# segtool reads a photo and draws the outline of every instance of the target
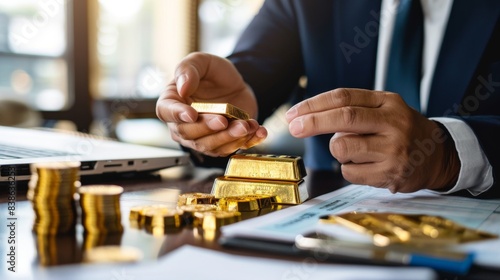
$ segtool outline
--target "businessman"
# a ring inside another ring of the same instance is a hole
[[[464,190],[473,196],[500,197],[500,108],[500,26],[499,22],[500,2],[492,0],[465,1],[399,0],[360,0],[356,1],[338,0],[267,0],[241,37],[232,54],[226,59],[203,53],[191,53],[177,67],[175,77],[157,103],[157,116],[169,125],[173,139],[196,154],[211,157],[224,157],[240,149],[246,149],[262,142],[267,136],[267,130],[259,125],[278,106],[289,99],[300,77],[308,77],[302,100],[285,113],[290,132],[295,137],[305,138],[306,150],[304,158],[308,169],[334,172],[334,165],[341,164],[342,175],[349,182],[387,188],[393,192],[410,192],[427,189],[446,194]],[[188,105],[193,101],[231,103],[249,112],[253,120],[229,122],[219,115],[198,114]]]

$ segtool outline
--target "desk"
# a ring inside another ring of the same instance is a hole
[[[115,184],[123,186],[125,191],[121,198],[122,216],[122,221],[125,231],[122,235],[109,236],[100,238],[85,238],[81,226],[77,226],[76,234],[45,238],[32,234],[31,229],[34,217],[30,202],[26,200],[26,183],[19,182],[17,189],[17,197],[15,214],[17,218],[16,237],[17,242],[16,267],[19,275],[30,278],[36,278],[32,271],[41,266],[52,266],[81,263],[84,249],[97,245],[127,245],[136,247],[143,251],[145,261],[158,258],[185,244],[226,252],[233,254],[256,256],[266,258],[275,258],[291,260],[301,262],[303,257],[286,256],[253,251],[229,249],[221,247],[216,240],[206,240],[190,227],[185,227],[179,232],[162,236],[154,236],[140,229],[132,228],[128,222],[128,214],[130,207],[137,205],[153,204],[159,202],[175,205],[179,193],[190,192],[210,192],[214,179],[222,174],[224,170],[195,168],[187,166],[167,169],[154,174],[140,176],[115,178],[94,178],[81,180],[83,184]],[[7,269],[6,260],[9,232],[5,225],[7,218],[6,188],[0,189],[0,216],[2,220],[0,231],[0,279],[9,279],[12,275]],[[305,182],[313,197],[343,186],[347,183],[341,178],[334,178],[322,173],[309,172]],[[441,275],[441,279],[498,279],[500,272],[474,268],[469,275],[458,277],[447,275]]]

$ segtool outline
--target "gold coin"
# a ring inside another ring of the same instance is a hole
[[[100,246],[90,249],[84,253],[84,261],[91,263],[105,263],[128,262],[137,262],[142,260],[143,256],[142,252],[138,249],[134,247],[117,246],[111,245],[109,246]]]
[[[78,193],[81,195],[91,195],[108,196],[119,195],[123,193],[123,187],[115,185],[88,185],[86,186],[82,186],[78,188]]]

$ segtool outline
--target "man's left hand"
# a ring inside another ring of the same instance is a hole
[[[398,94],[387,92],[345,88],[339,88],[316,96],[296,104],[286,114],[290,132],[293,136],[301,138],[324,134],[336,133],[330,140],[330,152],[342,165],[342,173],[345,179],[353,183],[370,185],[378,187],[387,188],[392,192],[412,192],[422,189],[438,189],[449,188],[455,184],[460,170],[460,164],[453,140],[439,125],[408,106]]]

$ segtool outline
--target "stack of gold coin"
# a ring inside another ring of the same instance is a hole
[[[76,223],[76,209],[74,199],[75,188],[80,184],[79,179],[79,172],[80,162],[52,162],[50,163],[36,163],[31,165],[32,173],[31,179],[29,183],[28,198],[32,203],[33,208],[35,212],[35,219],[33,231],[38,234],[61,234],[74,232]]]
[[[276,196],[278,203],[289,204],[299,204],[305,201],[308,197],[307,189],[303,179],[306,175],[305,167],[302,158],[298,156],[272,155],[246,154],[237,154],[232,156],[229,161],[224,176],[217,177],[212,188],[212,193],[217,198],[233,196],[241,196],[257,194],[265,195]]]
[[[220,227],[234,223],[235,223],[241,220],[241,213],[237,211],[230,211],[219,210],[215,211],[199,212],[194,213],[194,217],[193,226],[201,228],[204,230],[216,230],[220,229]]]
[[[83,186],[78,188],[79,200],[82,211],[82,224],[86,232],[87,233],[96,234],[123,233],[123,227],[121,223],[120,197],[123,192],[123,188],[115,185],[90,185],[88,186]]]

